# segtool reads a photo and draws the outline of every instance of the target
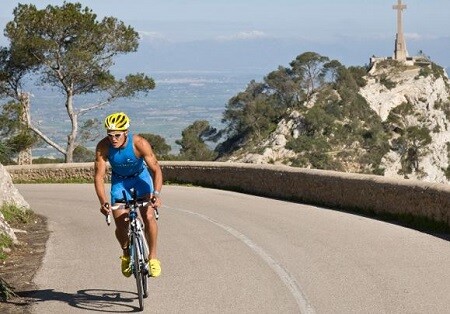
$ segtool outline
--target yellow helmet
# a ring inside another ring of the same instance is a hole
[[[130,121],[128,117],[125,113],[121,112],[117,112],[117,113],[110,114],[110,115],[106,117],[104,124],[105,128],[108,130],[112,130],[123,131],[128,129],[130,125]]]

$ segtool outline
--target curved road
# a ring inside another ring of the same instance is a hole
[[[181,186],[165,186],[163,193],[164,206],[160,210],[159,256],[162,262],[163,274],[150,280],[150,296],[146,301],[146,312],[157,313],[448,313],[450,306],[450,246],[448,241],[409,229],[359,216],[321,208],[225,191]],[[84,184],[50,185],[16,185],[34,211],[47,216],[51,232],[42,266],[35,278],[38,289],[35,297],[38,301],[33,313],[76,313],[87,312],[124,313],[136,311],[137,305],[134,280],[121,276],[119,262],[120,249],[115,239],[113,226],[107,227],[99,211],[93,185]]]

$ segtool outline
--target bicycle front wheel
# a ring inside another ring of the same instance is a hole
[[[149,248],[146,239],[144,231],[145,226],[144,228],[143,222],[139,220],[140,225],[142,228],[139,232],[137,236],[140,240],[141,245],[140,247],[140,251],[142,254],[142,259],[140,259],[141,263],[141,268],[143,276],[142,277],[143,295],[144,299],[148,297],[148,293],[147,278],[149,274],[149,269],[147,264],[149,253]]]
[[[139,239],[137,236],[133,236],[133,243],[134,255],[133,253],[134,258],[133,262],[135,279],[136,279],[137,291],[139,302],[139,307],[142,312],[144,308],[143,297],[144,299],[143,278],[143,272],[141,268],[141,264],[140,261],[142,258],[141,244]]]
[[[140,274],[142,274],[142,282],[143,294],[143,298],[147,298],[148,297],[148,293],[147,276],[148,276],[144,271]]]
[[[148,246],[143,232],[140,232],[138,236],[140,244],[141,244],[139,248],[141,253],[140,257],[141,269],[142,279],[143,297],[146,298],[148,297],[148,290],[147,279],[149,272],[148,266],[145,264],[147,264],[148,250]]]

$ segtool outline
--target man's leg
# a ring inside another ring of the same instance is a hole
[[[122,209],[113,210],[113,216],[115,221],[116,227],[115,234],[118,241],[123,251],[123,255],[120,257],[121,261],[121,269],[124,276],[127,277],[131,276],[130,260],[128,248],[129,241],[128,236],[128,221],[125,220],[128,216],[128,210]]]
[[[153,208],[149,207],[142,211],[144,223],[145,225],[145,232],[150,251],[149,254],[149,259],[156,259],[157,257],[157,247],[158,227],[157,222],[154,215],[154,211]]]
[[[161,272],[161,266],[159,261],[157,258],[157,247],[158,227],[156,219],[154,214],[154,210],[152,207],[148,207],[142,211],[142,214],[145,226],[145,232],[150,251],[149,256],[149,266],[150,276],[154,277],[158,277]]]
[[[112,211],[116,226],[115,234],[117,239],[123,250],[125,256],[129,255],[128,250],[128,221],[125,220],[128,216],[128,210],[124,209],[117,209]]]

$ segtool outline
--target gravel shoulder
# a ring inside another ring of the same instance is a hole
[[[17,296],[13,296],[5,302],[0,302],[0,313],[30,313],[30,308],[34,301],[32,296],[37,288],[33,281],[34,276],[40,267],[45,253],[45,247],[49,234],[46,218],[42,216],[36,215],[31,223],[25,224],[11,226],[22,231],[16,233],[20,244],[15,246],[9,254],[7,259],[0,263],[0,278],[12,287]]]

